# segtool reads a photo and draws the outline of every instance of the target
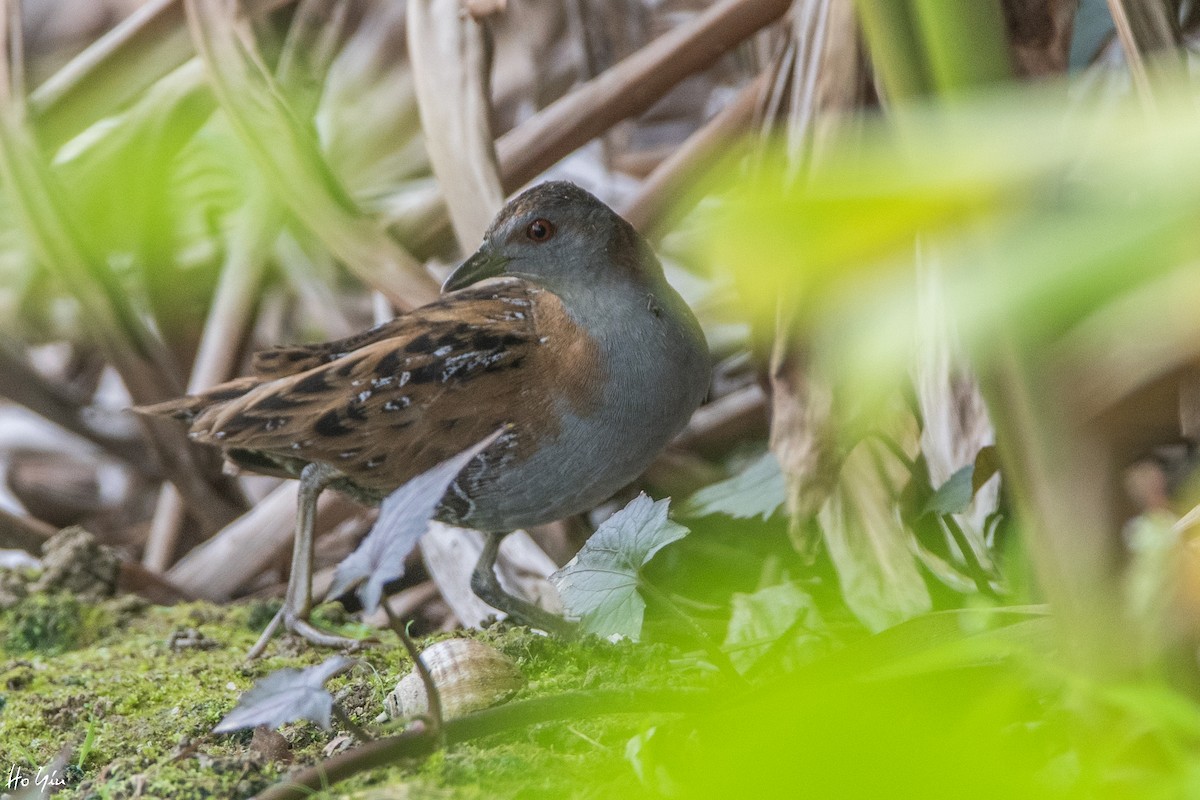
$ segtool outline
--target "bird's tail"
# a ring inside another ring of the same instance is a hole
[[[138,414],[169,417],[190,423],[203,412],[215,406],[240,397],[260,383],[260,379],[254,376],[249,376],[221,384],[206,391],[152,404],[135,406],[131,409]]]

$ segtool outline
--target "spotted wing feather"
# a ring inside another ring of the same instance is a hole
[[[359,486],[384,492],[483,438],[509,420],[516,408],[520,414],[550,414],[550,395],[515,377],[516,371],[538,348],[529,288],[519,284],[498,289],[461,291],[394,320],[385,338],[377,338],[299,373],[273,379],[255,378],[256,383],[237,397],[207,404],[193,417],[192,438],[238,452],[301,462],[319,461],[335,466]],[[218,387],[201,398],[209,398],[223,389]]]
[[[371,329],[340,340],[313,344],[277,346],[254,354],[251,366],[255,375],[261,378],[276,378],[296,374],[334,361],[349,353],[376,342],[402,335],[411,324],[406,315],[383,323]]]

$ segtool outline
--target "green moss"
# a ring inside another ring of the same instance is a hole
[[[54,654],[76,647],[80,642],[85,629],[85,610],[73,596],[65,594],[39,594],[33,595],[4,613],[3,627],[7,631],[4,642],[4,649],[13,654],[36,653]]]
[[[283,778],[290,769],[313,765],[324,758],[322,751],[338,734],[304,722],[286,725],[280,730],[290,745],[291,763],[272,762],[255,753],[250,731],[218,736],[210,732],[249,686],[276,669],[320,664],[330,651],[276,639],[264,659],[246,664],[244,654],[276,607],[262,602],[221,607],[199,603],[162,608],[116,599],[91,608],[61,597],[34,596],[7,612],[3,622],[20,621],[19,652],[6,643],[7,660],[0,663],[0,766],[33,769],[47,765],[65,748],[73,765],[84,755],[78,779],[56,797],[72,800],[132,797],[139,789],[144,798],[246,798]],[[391,796],[384,787],[404,785],[407,798],[636,798],[644,795],[624,755],[626,742],[655,721],[643,714],[541,725],[454,747],[422,763],[400,764],[365,774],[337,786],[332,796]],[[515,658],[530,681],[515,700],[585,688],[669,685],[703,680],[670,662],[674,653],[659,647],[591,641],[568,643],[515,628],[474,634]],[[383,631],[382,644],[359,654],[365,665],[330,681],[329,687],[359,725],[371,726],[385,695],[411,667],[401,648]],[[339,607],[325,607],[322,618],[354,629]],[[188,629],[200,634],[183,638],[191,647],[172,647],[172,632]],[[58,644],[48,649],[49,630]]]

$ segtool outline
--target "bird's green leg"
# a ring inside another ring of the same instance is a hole
[[[299,478],[298,508],[291,569],[284,605],[248,653],[246,658],[253,659],[261,655],[269,641],[281,623],[288,630],[319,646],[344,647],[362,644],[357,640],[333,635],[320,630],[307,621],[312,605],[312,589],[314,534],[318,499],[321,493],[339,473],[327,465],[313,463],[306,465]]]
[[[505,613],[512,622],[563,636],[574,635],[577,628],[575,624],[532,603],[505,592],[501,586],[494,567],[498,556],[500,541],[507,534],[484,533],[484,546],[471,578],[471,587],[474,593],[487,604]]]

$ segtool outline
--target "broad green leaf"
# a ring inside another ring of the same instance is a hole
[[[765,520],[775,513],[785,501],[785,481],[774,453],[767,452],[735,476],[700,489],[678,508],[680,515],[698,517],[718,513],[741,519],[752,518],[758,516]]]
[[[776,645],[777,640],[786,634],[790,639],[778,666],[792,668],[811,659],[825,639],[821,634],[825,626],[812,597],[792,582],[764,588],[751,594],[735,593],[732,597],[732,613],[724,645],[730,659],[739,672],[745,672]]]
[[[663,547],[686,536],[689,529],[667,520],[669,498],[656,502],[643,493],[602,524],[573,559],[550,577],[559,591],[568,614],[578,617],[584,632],[605,636],[617,634],[636,640],[641,633],[645,604],[638,591],[640,570]]]
[[[328,731],[334,698],[323,686],[329,679],[356,664],[357,660],[335,655],[316,666],[300,669],[285,669],[274,672],[259,681],[239,698],[238,705],[213,729],[216,734],[263,725],[274,729],[285,723],[302,719],[308,720]]]

